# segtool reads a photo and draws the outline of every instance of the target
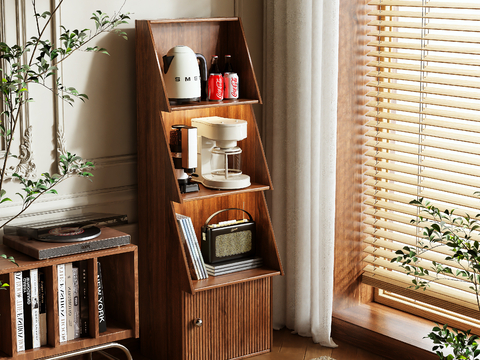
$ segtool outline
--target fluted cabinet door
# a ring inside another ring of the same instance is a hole
[[[235,359],[254,355],[267,351],[271,348],[272,336],[271,309],[271,277],[232,285],[200,292],[194,295],[184,292],[184,360],[214,360]]]

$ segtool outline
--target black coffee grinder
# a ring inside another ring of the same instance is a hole
[[[184,125],[173,125],[170,134],[170,148],[175,169],[175,173],[180,189],[181,193],[187,193],[199,191],[199,184],[191,181],[191,174],[194,173],[197,166],[197,129],[198,128]]]

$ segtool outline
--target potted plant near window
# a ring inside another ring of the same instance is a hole
[[[477,236],[480,231],[480,213],[474,217],[467,215],[457,215],[454,210],[446,210],[442,211],[423,198],[409,202],[420,208],[422,216],[410,222],[418,224],[424,223],[423,236],[417,248],[407,246],[396,252],[398,256],[390,261],[396,262],[406,270],[407,274],[415,276],[412,287],[416,290],[427,290],[430,283],[440,280],[455,281],[466,281],[476,297],[477,306],[480,311],[480,244]],[[433,349],[440,359],[452,360],[463,359],[471,360],[480,358],[479,338],[468,331],[460,331],[456,329],[450,329],[447,324],[441,326],[437,324],[427,336],[433,341],[434,345]],[[455,262],[455,266],[448,266],[432,261],[429,268],[421,267],[419,261],[424,253],[434,250],[439,247],[445,247],[449,250],[445,260]],[[444,352],[454,352],[449,354]]]
[[[78,51],[108,54],[106,49],[91,45],[94,39],[103,33],[113,32],[127,40],[126,33],[117,27],[126,23],[129,18],[128,14],[118,12],[110,16],[99,10],[93,13],[91,18],[95,26],[94,30],[84,29],[68,29],[62,24],[59,39],[48,39],[48,29],[55,15],[59,10],[64,0],[60,0],[54,10],[40,12],[37,8],[36,0],[32,0],[36,33],[32,35],[24,45],[0,43],[0,70],[1,78],[0,89],[2,100],[2,107],[0,107],[0,142],[3,142],[5,152],[3,158],[0,158],[0,207],[7,202],[13,201],[5,189],[7,178],[20,183],[22,187],[20,192],[16,193],[21,202],[21,207],[17,213],[0,224],[0,229],[22,214],[41,196],[45,194],[57,194],[55,187],[62,182],[71,177],[77,176],[89,179],[93,176],[90,171],[95,167],[93,163],[67,151],[59,157],[59,173],[54,175],[44,171],[39,178],[34,180],[27,178],[19,172],[15,171],[8,175],[8,162],[16,158],[21,159],[23,154],[15,154],[13,143],[15,136],[18,132],[21,113],[27,103],[34,101],[29,94],[29,86],[41,85],[51,91],[59,98],[73,106],[75,100],[85,101],[88,97],[74,88],[63,84],[61,75],[57,72],[58,66]],[[0,254],[0,261],[8,261],[15,262],[14,258],[4,254]],[[0,289],[5,290],[9,285],[0,281]]]

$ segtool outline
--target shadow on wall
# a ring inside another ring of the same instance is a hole
[[[77,90],[88,95],[89,99],[83,104],[77,101],[75,105],[75,113],[70,109],[66,109],[64,123],[67,140],[67,149],[81,153],[83,157],[88,158],[115,156],[122,154],[132,154],[136,152],[136,104],[135,81],[135,29],[125,29],[129,40],[125,40],[113,33],[106,34],[95,44],[107,49],[110,56],[103,54],[85,54],[91,57],[86,63],[89,67],[77,69],[87,78],[83,82],[83,88],[77,87]],[[69,66],[65,81],[68,85],[68,72],[77,71]]]

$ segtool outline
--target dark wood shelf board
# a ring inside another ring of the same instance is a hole
[[[200,185],[200,191],[191,193],[182,194],[182,201],[184,202],[200,200],[224,196],[249,192],[258,191],[263,191],[271,189],[268,185],[254,184],[246,188],[242,189],[234,190],[218,190],[205,188],[201,183]]]
[[[237,99],[239,100],[234,100],[212,101],[203,101],[185,104],[177,105],[170,105],[172,111],[178,111],[198,109],[227,106],[243,105],[250,104],[258,104],[259,102],[258,100],[250,99]]]
[[[207,279],[201,280],[193,280],[193,284],[194,292],[209,290],[215,288],[222,287],[239,283],[260,279],[262,278],[276,276],[281,274],[281,272],[277,270],[265,269],[267,268],[260,268],[245,270],[229,274],[218,276],[211,276]]]
[[[219,22],[238,21],[239,17],[214,17],[212,18],[192,18],[168,19],[150,20],[148,21],[152,24],[158,24],[179,23],[183,24],[186,23],[195,23],[199,22],[203,23],[208,22]]]
[[[5,254],[8,256],[13,256],[19,267],[9,261],[3,259],[0,262],[0,275],[7,273],[32,269],[37,268],[41,268],[64,263],[78,261],[123,253],[133,251],[137,246],[133,244],[126,245],[119,247],[117,247],[78,254],[64,256],[50,259],[38,260],[15,250],[5,245],[1,244],[0,247],[0,254]]]

